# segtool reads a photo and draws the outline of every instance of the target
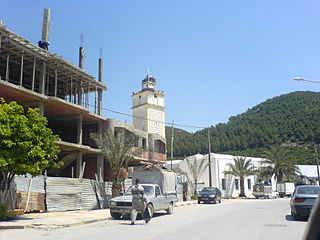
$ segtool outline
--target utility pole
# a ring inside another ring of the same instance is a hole
[[[173,164],[172,166],[173,158],[173,148],[174,134],[174,120],[172,120],[172,124],[171,139],[171,170],[173,170]]]
[[[212,183],[211,170],[211,149],[210,134],[210,128],[208,128],[208,149],[209,155],[208,153],[209,168],[209,187],[212,187]]]
[[[316,156],[317,170],[318,180],[318,184],[320,187],[320,181],[319,166],[319,161],[317,149],[317,145],[315,143],[314,147]]]

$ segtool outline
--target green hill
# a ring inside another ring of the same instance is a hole
[[[257,157],[261,157],[263,151],[272,146],[284,147],[291,151],[292,159],[297,163],[306,164],[315,163],[315,157],[313,153],[313,146],[320,143],[320,93],[316,92],[301,92],[301,91],[282,95],[263,102],[241,114],[229,118],[229,122],[218,124],[210,128],[211,138],[211,152],[222,153],[239,154],[247,156]],[[174,140],[174,157],[180,157],[187,156],[192,154],[208,152],[208,142],[207,129],[192,133],[179,129],[175,129]],[[168,151],[170,157],[171,135],[171,128],[167,127],[166,131]]]

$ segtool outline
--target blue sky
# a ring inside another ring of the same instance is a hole
[[[141,81],[145,77],[148,68],[157,81],[157,89],[166,92],[166,122],[171,122],[173,118],[175,123],[199,126],[209,126],[228,121],[229,117],[239,114],[266,100],[282,94],[300,90],[319,91],[320,85],[292,80],[294,76],[301,76],[307,79],[320,80],[320,1],[306,0],[271,0],[267,1],[241,0],[226,1],[210,0],[170,0],[155,1],[150,0],[82,1],[78,0],[32,1],[0,0],[0,17],[8,28],[36,44],[41,35],[43,8],[51,8],[50,51],[54,52],[73,63],[78,65],[78,49],[80,42],[80,34],[84,34],[84,46],[86,50],[85,70],[97,78],[99,47],[103,48],[104,70],[104,82],[109,88],[104,94],[104,107],[131,115],[131,94],[141,89]],[[131,118],[104,111],[106,117],[114,118],[131,123]],[[198,129],[184,128],[192,133]]]

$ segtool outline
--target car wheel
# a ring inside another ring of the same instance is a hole
[[[120,219],[122,214],[117,212],[110,211],[110,214],[113,219],[115,219],[119,220]]]
[[[169,205],[168,209],[166,210],[167,214],[172,214],[173,212],[173,205],[172,201]]]
[[[150,202],[147,206],[148,210],[149,210],[150,218],[152,218],[154,213],[154,208],[152,204]]]
[[[198,200],[198,204],[202,203],[200,202],[202,201]]]

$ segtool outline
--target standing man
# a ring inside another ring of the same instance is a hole
[[[135,180],[135,185],[131,188],[132,196],[132,206],[133,208],[131,212],[131,225],[134,225],[137,215],[138,212],[141,212],[142,216],[146,223],[150,222],[150,218],[145,216],[145,210],[149,210],[146,208],[147,201],[144,189],[140,184],[140,180],[138,178],[136,179]]]

